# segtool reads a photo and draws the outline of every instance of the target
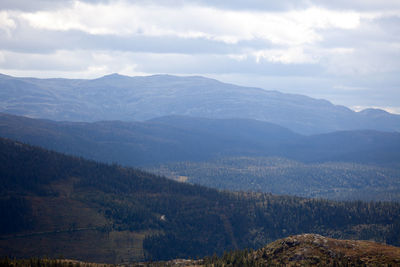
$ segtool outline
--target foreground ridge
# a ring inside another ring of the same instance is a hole
[[[400,248],[370,241],[340,240],[326,237],[316,234],[303,234],[301,235],[296,235],[275,241],[260,249],[255,251],[251,250],[234,251],[229,253],[225,252],[223,256],[219,258],[215,256],[198,260],[184,259],[176,259],[168,261],[150,262],[144,262],[114,265],[112,264],[101,264],[91,263],[73,260],[55,259],[43,259],[35,258],[18,260],[5,258],[0,259],[0,266],[77,266],[85,266],[89,267],[108,266],[157,267],[165,266],[188,267],[221,267],[225,266],[238,267],[246,266],[250,267],[255,266],[400,266]]]
[[[226,253],[220,258],[215,256],[206,258],[202,260],[176,260],[164,262],[144,263],[139,263],[133,266],[150,266],[154,267],[159,266],[211,266],[215,267],[224,266],[324,266],[400,266],[400,248],[370,241],[348,240],[342,240],[329,238],[316,234],[304,234],[300,235],[296,235],[275,241],[262,248],[255,251],[244,250]]]
[[[206,259],[204,262],[205,266],[400,266],[400,248],[370,241],[340,240],[326,237],[316,234],[303,234],[301,235],[296,235],[275,241],[260,249],[255,251],[242,251],[227,253],[220,258]]]
[[[315,234],[304,234],[289,237],[284,239],[278,240],[268,245],[262,249],[256,252],[256,258],[262,258],[269,264],[274,264],[297,265],[298,263],[308,265],[333,265],[338,264],[373,265],[394,265],[398,266],[400,263],[400,248],[377,243],[370,241],[340,240],[329,238]]]
[[[304,234],[300,235],[295,235],[275,241],[262,248],[255,251],[251,250],[243,250],[226,253],[221,257],[214,256],[198,260],[178,259],[169,261],[157,262],[146,262],[133,264],[134,267],[148,266],[151,267],[170,266],[189,267],[224,267],[222,266],[239,267],[246,266],[250,267],[257,266],[400,266],[400,248],[370,241],[348,240],[342,240],[329,238],[316,234]]]

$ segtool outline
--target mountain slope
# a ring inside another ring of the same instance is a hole
[[[202,77],[179,77],[167,75],[157,75],[145,77],[131,77],[114,74],[91,80],[46,79],[18,78],[4,75],[0,76],[0,112],[4,112],[19,115],[56,120],[84,121],[117,120],[131,121],[136,120],[145,120],[168,115],[180,115],[211,118],[239,118],[254,119],[271,122],[305,134],[321,133],[340,130],[371,129],[386,131],[400,131],[400,116],[382,112],[373,112],[367,111],[358,113],[342,106],[336,106],[325,100],[319,100],[300,95],[285,94],[275,91],[267,91],[262,89],[237,86]]]
[[[121,164],[133,166],[183,160],[204,160],[221,155],[244,154],[256,154],[264,151],[268,153],[277,152],[277,141],[284,142],[291,139],[297,140],[300,136],[284,128],[269,123],[237,119],[233,120],[216,120],[178,117],[174,118],[166,118],[145,122],[133,122],[107,121],[91,123],[57,122],[45,120],[38,120],[4,114],[0,114],[0,136],[11,138],[61,152],[107,162],[117,162]]]
[[[393,201],[400,201],[400,169],[379,167],[369,164],[361,164],[346,162],[307,163],[276,157],[225,157],[207,161],[195,162],[188,161],[167,163],[153,166],[145,169],[151,172],[160,174],[173,179],[206,186],[223,190],[263,192],[283,195],[287,194],[291,195],[338,200]]]
[[[396,266],[400,265],[400,248],[383,244],[367,241],[345,240],[334,239],[315,234],[302,234],[277,240],[255,251],[246,249],[241,251],[225,252],[219,259],[216,255],[195,260],[189,259],[175,259],[170,261],[130,263],[129,266],[136,267],[156,267],[165,266],[188,267],[225,266],[239,267],[276,266]],[[99,264],[61,259],[56,260],[40,259],[40,266],[52,266],[56,264],[58,266],[86,266],[90,267],[111,266],[107,264]],[[6,259],[0,259],[0,265],[5,266],[13,266],[30,267],[33,263],[39,263],[38,259]]]
[[[279,156],[306,162],[346,161],[397,166],[400,161],[400,133],[389,133],[373,131],[350,131],[308,136],[302,136],[284,128],[273,124],[259,121],[243,119],[210,119],[176,116],[163,117],[144,122],[105,121],[92,123],[60,122],[32,119],[0,113],[0,136],[14,139],[62,152],[107,162],[117,162],[124,165],[137,166],[148,164],[157,164],[165,162],[208,160],[223,156]]]
[[[116,121],[89,123],[57,122],[33,119],[0,113],[0,136],[14,139],[58,151],[99,161],[137,167],[141,166],[149,170],[169,177],[182,179],[192,183],[200,184],[220,189],[271,192],[277,194],[289,194],[307,197],[319,197],[343,200],[400,200],[400,186],[398,177],[400,172],[400,134],[371,131],[351,131],[309,136],[303,136],[276,125],[259,121],[243,119],[210,119],[173,116],[158,118],[145,122],[120,122]]]
[[[55,257],[61,255],[67,258],[98,262],[122,263],[146,258],[163,259],[198,257],[221,253],[225,250],[249,247],[257,247],[287,235],[311,232],[344,238],[365,238],[399,245],[400,217],[400,204],[389,203],[338,202],[248,193],[224,193],[202,187],[179,183],[140,171],[97,163],[52,152],[0,138],[0,230],[0,255],[23,257],[44,256]]]

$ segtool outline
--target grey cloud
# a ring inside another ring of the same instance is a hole
[[[265,40],[258,39],[249,41],[241,41],[235,44],[229,44],[219,41],[211,40],[203,38],[182,38],[174,36],[147,36],[139,34],[126,36],[108,35],[94,35],[77,30],[59,31],[40,29],[30,27],[27,23],[22,20],[16,22],[17,27],[13,29],[11,34],[0,30],[0,49],[22,52],[47,53],[62,49],[111,50],[138,52],[163,53],[196,54],[203,54],[207,53],[218,54],[231,54],[240,53],[244,49],[265,49],[273,46]]]
[[[320,30],[319,32],[325,39],[320,43],[327,47],[348,46],[354,46],[359,47],[365,45],[366,42],[373,42],[375,43],[380,42],[384,43],[395,42],[400,42],[400,17],[392,16],[387,17],[381,17],[374,19],[361,19],[359,28],[346,30],[340,29],[336,29]]]
[[[394,0],[388,0],[384,1],[380,0],[335,0],[336,1],[328,0],[313,0],[309,3],[314,6],[319,6],[330,9],[343,10],[371,11],[376,11],[389,10],[400,9],[400,1]]]
[[[290,9],[299,9],[310,6],[309,0],[288,0],[276,1],[254,0],[249,0],[245,1],[239,0],[176,0],[145,0],[147,1],[140,0],[125,0],[129,3],[144,5],[153,5],[169,7],[181,7],[187,5],[193,5],[206,6],[223,9],[238,10],[261,10],[278,11],[282,11]],[[111,2],[113,1],[101,0],[84,0],[84,2]]]
[[[358,76],[369,82],[374,78],[370,75],[377,73],[398,73],[400,66],[400,52],[399,48],[400,38],[400,18],[395,16],[386,16],[373,19],[361,19],[359,28],[346,30],[340,29],[333,29],[319,30],[318,32],[324,39],[315,45],[316,50],[324,51],[320,62],[330,73],[333,77],[347,76],[356,78]],[[334,53],[335,49],[342,49],[352,49],[352,52],[347,54],[329,54],[329,50]],[[384,80],[379,81],[384,83]]]
[[[380,1],[382,0],[334,0],[336,1],[328,0],[288,0],[276,1],[254,0],[243,1],[241,0],[222,0],[218,1],[208,0],[189,0],[189,2],[229,9],[245,9],[271,11],[283,11],[287,10],[308,8],[314,6],[318,6],[330,9],[343,10],[357,10],[365,11],[370,10],[374,11],[381,10],[392,10],[400,7],[400,1],[394,0]],[[173,2],[184,2],[178,0]]]
[[[265,11],[283,11],[297,9],[303,9],[315,6],[324,7],[324,8],[340,10],[358,10],[365,11],[370,10],[374,11],[381,10],[392,10],[395,8],[400,8],[400,2],[396,0],[388,0],[384,1],[378,0],[354,0],[350,1],[346,0],[286,0],[276,1],[254,0],[249,0],[245,1],[241,0],[166,0],[149,0],[144,2],[139,0],[133,0],[129,1],[142,4],[150,4],[166,6],[183,6],[188,4],[192,4],[232,10],[242,10]]]
[[[150,0],[146,1],[136,0],[129,1],[142,4],[149,4],[167,6],[183,6],[188,4],[192,4],[232,10],[242,10],[265,11],[283,11],[297,9],[303,9],[315,6],[323,7],[328,9],[345,10],[374,11],[400,9],[400,1],[396,0],[388,0],[384,1],[378,0],[334,0],[336,1],[328,0],[286,0],[276,1],[254,0],[249,0],[245,1],[241,0],[165,0]]]
[[[245,1],[239,0],[155,0],[149,0],[145,1],[141,0],[125,0],[129,3],[133,3],[143,5],[154,5],[170,7],[178,7],[190,4],[213,7],[216,8],[234,10],[272,11],[283,11],[297,9],[303,9],[314,6],[324,7],[329,9],[346,10],[371,11],[400,9],[400,1],[394,0],[380,1],[382,0],[354,0],[350,1],[346,0],[338,0],[334,1],[330,0],[285,0],[279,1],[249,0]],[[21,0],[2,0],[0,9],[4,9],[28,11],[47,10],[65,7],[73,4],[73,0],[37,0],[33,1]],[[112,3],[112,0],[81,0],[82,2],[93,3]]]
[[[29,0],[2,0],[0,6],[0,10],[17,10],[21,11],[32,12],[42,10],[49,10],[68,7],[74,3],[74,0],[33,0],[35,1]],[[111,0],[81,0],[79,1],[90,3],[107,3]]]
[[[234,74],[211,74],[211,77],[227,82],[248,86],[258,87],[270,90],[277,90],[282,92],[298,94],[304,94],[316,98],[326,99],[336,104],[350,107],[355,106],[375,106],[400,108],[399,104],[396,100],[400,99],[400,89],[398,86],[398,77],[396,82],[396,75],[378,75],[373,78],[374,82],[369,85],[364,78],[321,76],[280,76],[257,74],[248,74],[236,73]],[[364,89],[356,90],[345,90],[336,88],[338,85],[352,87],[361,87]]]
[[[254,57],[249,57],[246,59],[238,60],[222,55],[207,54],[201,55],[186,55],[164,54],[154,54],[150,55],[145,53],[143,54],[133,54],[132,58],[132,62],[140,62],[137,70],[148,73],[166,73],[166,72],[187,74],[196,73],[210,73],[217,74],[240,73],[264,75],[282,76],[286,77],[291,76],[318,76],[323,74],[323,70],[318,65],[310,64],[288,64],[274,63],[262,60],[257,63]]]
[[[0,6],[0,9],[7,10],[12,10],[31,11],[46,10],[51,9],[58,8],[70,5],[72,4],[72,0],[54,0],[56,1],[48,0],[37,0],[33,1],[19,0],[2,0],[2,2]]]
[[[241,0],[222,0],[218,1],[206,0],[191,0],[191,2],[201,5],[213,6],[219,8],[242,10],[262,10],[277,11],[281,11],[290,9],[303,8],[308,6],[308,1],[304,0],[294,0],[276,1],[254,0],[243,1]]]
[[[29,54],[9,53],[1,53],[4,61],[0,63],[0,68],[4,69],[17,70],[23,70],[48,71],[60,70],[65,72],[72,71],[82,71],[86,69],[89,65],[91,61],[90,56],[82,53],[78,56],[74,57],[67,57],[68,55],[63,56],[51,54],[46,55],[38,54]]]

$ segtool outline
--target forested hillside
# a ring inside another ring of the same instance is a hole
[[[198,257],[221,253],[226,250],[242,248],[257,248],[278,238],[293,234],[312,232],[340,238],[369,239],[396,245],[400,245],[400,205],[395,203],[336,202],[256,193],[237,193],[221,192],[203,187],[176,182],[144,172],[115,165],[108,165],[64,155],[1,138],[0,160],[1,182],[0,208],[1,218],[0,254],[25,257],[46,255],[52,257],[62,255],[68,258],[100,262],[129,262],[142,259],[164,259]]]
[[[297,134],[287,129],[274,124],[254,120],[236,119],[210,119],[176,116],[159,118],[144,122],[103,121],[91,123],[67,122],[59,122],[34,119],[0,113],[0,137],[13,139],[65,153],[81,156],[99,161],[110,162],[117,162],[124,165],[141,166],[177,161],[195,161],[212,159],[229,156],[282,157],[307,163],[332,161],[365,163],[393,167],[399,167],[400,157],[400,132],[357,131],[335,132],[327,134],[306,136]]]
[[[0,113],[0,136],[40,146],[60,152],[108,163],[117,163],[124,166],[141,167],[173,178],[182,176],[181,180],[221,189],[251,191],[345,200],[400,200],[400,134],[371,131],[359,131],[337,132],[320,135],[304,136],[274,124],[254,120],[236,119],[210,119],[173,116],[154,119],[146,122],[133,122],[107,121],[91,123],[61,122],[33,119]]]
[[[325,198],[336,200],[360,200],[369,201],[373,200],[400,201],[400,168],[387,168],[371,164],[365,164],[346,162],[303,163],[303,162],[276,157],[225,157],[214,160],[206,161],[189,161],[166,163],[147,168],[151,172],[166,176],[175,180],[187,182],[225,190],[241,191],[270,192],[274,194],[288,194],[306,197]]]

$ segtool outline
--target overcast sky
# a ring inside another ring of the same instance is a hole
[[[96,78],[113,72],[131,76],[164,73],[179,75],[200,75],[215,78],[225,82],[323,98],[356,110],[368,107],[378,107],[400,114],[400,0],[285,0],[277,1],[255,0],[153,0],[122,1],[90,0],[80,1],[58,0],[0,0],[0,73],[19,76],[83,78]]]

